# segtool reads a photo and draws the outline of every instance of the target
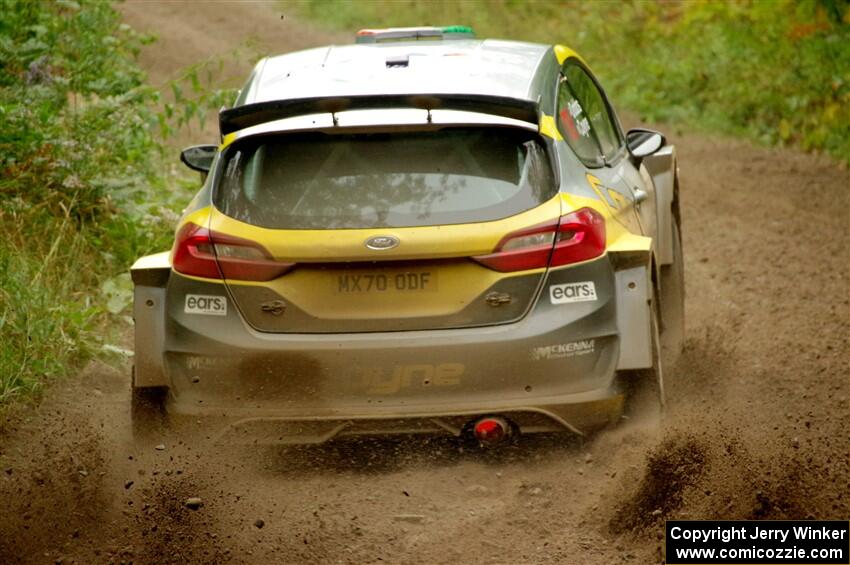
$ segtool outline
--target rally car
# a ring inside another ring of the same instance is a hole
[[[172,250],[139,259],[133,266],[135,335],[132,412],[137,429],[145,429],[153,418],[186,416],[220,432],[282,443],[322,442],[340,436],[422,433],[469,437],[492,444],[520,434],[564,431],[582,435],[619,420],[634,390],[650,389],[663,404],[662,342],[675,350],[683,323],[683,286],[676,154],[662,134],[641,128],[624,134],[612,105],[583,58],[566,46],[476,39],[468,27],[360,30],[353,45],[325,47],[265,58],[257,64],[232,107],[219,112],[221,143],[185,149],[182,162],[201,172],[205,182],[180,219]]]

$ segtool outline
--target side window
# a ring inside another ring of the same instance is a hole
[[[558,91],[558,127],[563,137],[581,161],[590,166],[603,166],[603,156],[591,130],[592,126],[583,107],[566,79],[562,76]]]
[[[593,80],[582,67],[575,63],[568,62],[564,68],[558,95],[558,121],[562,134],[576,154],[589,165],[601,166],[603,157],[610,157],[618,151],[622,143],[612,115],[601,92]]]

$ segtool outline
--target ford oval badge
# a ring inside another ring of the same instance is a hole
[[[400,243],[398,238],[390,235],[382,235],[380,236],[375,236],[368,239],[365,243],[366,247],[373,250],[388,250],[397,247]]]

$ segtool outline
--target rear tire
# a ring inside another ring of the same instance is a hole
[[[131,401],[131,419],[133,436],[135,440],[151,441],[164,433],[167,422],[165,405],[168,389],[164,387],[143,387],[139,388],[135,386],[135,366],[132,370]]]

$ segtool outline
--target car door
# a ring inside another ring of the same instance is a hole
[[[577,58],[567,58],[561,70],[558,94],[558,126],[564,139],[587,169],[586,176],[588,184],[609,209],[613,217],[634,233],[641,232],[635,208],[635,194],[629,182],[636,171],[628,159],[624,141],[618,122],[603,92],[589,70]]]

